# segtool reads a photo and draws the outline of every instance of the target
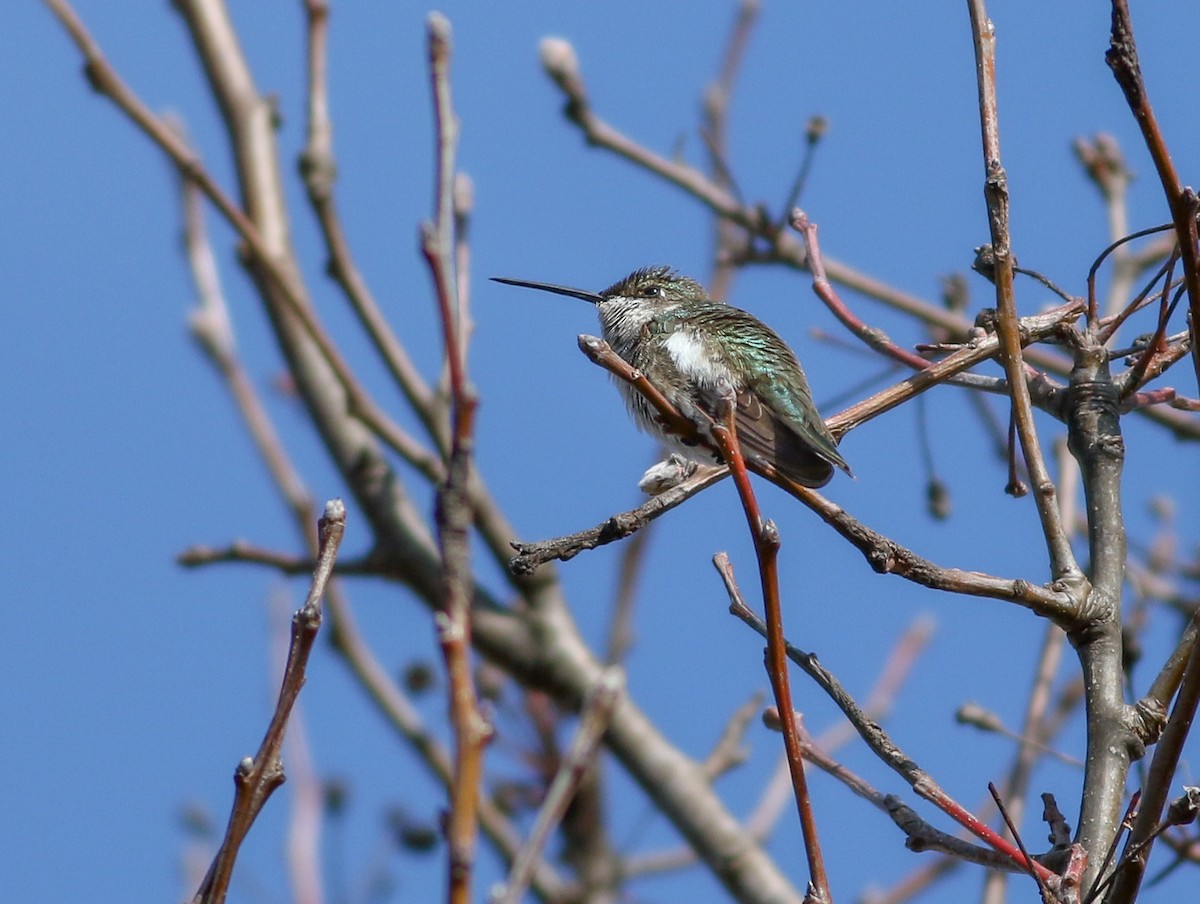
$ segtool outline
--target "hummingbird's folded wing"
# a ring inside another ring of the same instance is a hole
[[[829,482],[833,474],[833,465],[815,450],[785,421],[764,405],[754,393],[747,390],[738,394],[735,421],[739,441],[745,456],[753,456],[773,466],[783,476],[804,486],[818,488]]]

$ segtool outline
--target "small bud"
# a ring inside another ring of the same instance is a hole
[[[1185,786],[1183,795],[1173,801],[1168,808],[1165,820],[1167,825],[1188,825],[1195,821],[1200,811],[1200,786]]]
[[[996,329],[997,319],[997,310],[991,306],[980,310],[977,314],[974,323],[975,327],[982,330],[986,333],[994,333]]]
[[[940,479],[934,477],[929,480],[926,488],[927,506],[930,515],[940,521],[949,519],[952,509],[951,498],[947,487]]]
[[[550,76],[556,80],[571,79],[578,77],[578,60],[572,45],[563,38],[544,38],[540,46],[540,55],[542,66]]]
[[[431,45],[448,45],[452,37],[452,29],[449,19],[441,13],[435,11],[428,15],[426,22]]]
[[[419,695],[435,687],[437,683],[437,675],[434,669],[427,661],[415,661],[406,665],[402,672],[402,684],[410,694]]]
[[[1003,730],[1003,723],[997,715],[974,702],[969,702],[960,706],[955,713],[955,720],[960,724],[970,725],[982,730],[995,732]]]
[[[994,283],[996,260],[994,246],[989,243],[979,246],[974,249],[976,255],[971,268],[989,281]],[[1009,255],[1012,267],[1017,267],[1017,260],[1015,255]]]
[[[341,815],[346,808],[349,797],[349,787],[345,781],[339,778],[333,778],[324,782],[322,786],[322,792],[324,811],[328,816],[333,817]]]
[[[417,853],[425,853],[435,848],[439,840],[438,830],[433,826],[419,821],[411,816],[401,808],[395,807],[386,816],[387,824],[398,846],[407,851]]]

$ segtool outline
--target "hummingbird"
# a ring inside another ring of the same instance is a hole
[[[850,474],[850,468],[837,449],[837,442],[814,406],[806,377],[797,356],[774,331],[747,312],[711,298],[700,283],[665,266],[638,269],[599,293],[559,285],[497,277],[493,281],[581,299],[596,306],[605,340],[621,358],[645,375],[677,408],[700,410],[716,418],[722,380],[733,389],[736,397],[735,426],[743,454],[773,466],[777,473],[801,485],[816,488],[829,483],[835,466]],[[699,449],[666,432],[653,406],[629,383],[618,379],[619,390],[640,428],[693,461],[701,461]]]

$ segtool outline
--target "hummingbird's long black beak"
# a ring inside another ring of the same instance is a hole
[[[604,297],[599,294],[575,288],[546,283],[519,280],[510,278],[492,277],[492,281],[515,286],[529,288],[581,299],[594,304],[604,301]]]

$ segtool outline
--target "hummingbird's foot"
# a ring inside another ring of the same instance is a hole
[[[677,485],[693,475],[699,464],[677,453],[672,453],[664,460],[655,464],[645,472],[638,484],[639,489],[651,496],[656,496]]]

